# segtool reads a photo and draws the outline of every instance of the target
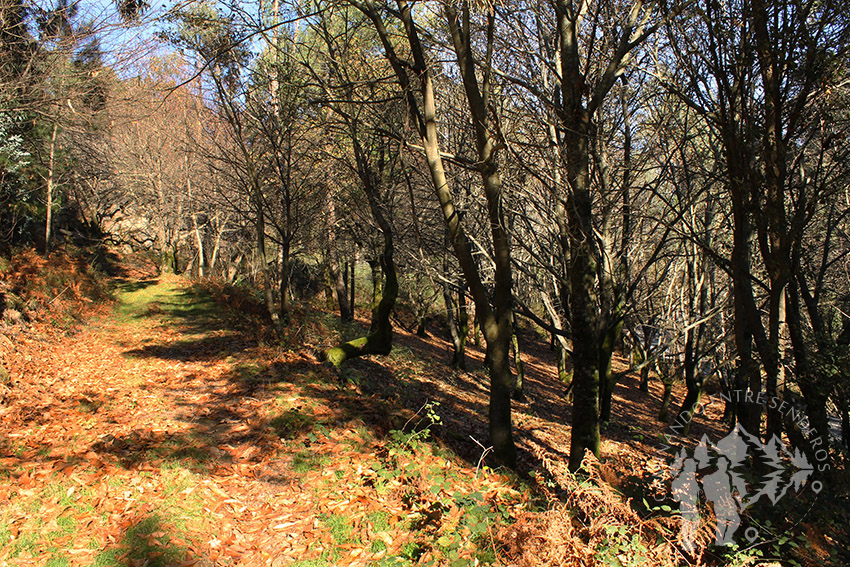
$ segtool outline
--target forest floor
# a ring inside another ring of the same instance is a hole
[[[355,361],[340,376],[319,361],[315,350],[329,340],[320,327],[333,326],[331,314],[300,320],[289,336],[290,349],[266,346],[261,325],[216,300],[207,290],[175,276],[120,281],[116,288],[116,301],[86,323],[64,330],[45,327],[0,340],[11,382],[0,394],[0,565],[118,565],[147,566],[228,565],[375,565],[511,563],[504,545],[507,524],[551,505],[544,495],[569,484],[565,467],[569,444],[569,412],[550,352],[533,339],[525,346],[526,399],[515,406],[516,441],[520,451],[519,474],[491,469],[481,459],[486,433],[487,387],[480,348],[470,347],[469,372],[448,368],[449,345],[438,336],[418,337],[399,329],[391,356]],[[656,383],[649,394],[640,392],[631,374],[616,389],[613,424],[603,440],[600,476],[625,496],[639,496],[646,488],[646,471],[659,466],[653,454],[666,425],[657,420],[661,391]],[[696,435],[716,429],[722,406],[710,404],[694,425]]]

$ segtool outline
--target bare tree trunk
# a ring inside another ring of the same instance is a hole
[[[695,329],[690,329],[686,331],[685,356],[684,367],[686,387],[686,395],[679,410],[675,421],[683,426],[682,434],[686,437],[689,433],[695,411],[698,405],[703,392],[703,376],[697,372],[695,352]]]
[[[349,296],[349,302],[351,311],[352,319],[355,317],[356,311],[356,276],[355,272],[358,259],[358,251],[355,245],[350,264],[350,273]]]
[[[369,354],[389,354],[391,350],[393,333],[390,318],[398,293],[398,283],[394,257],[393,239],[390,227],[379,211],[380,220],[376,219],[381,227],[384,238],[384,246],[380,261],[385,281],[380,301],[377,308],[374,312],[370,331],[367,336],[355,339],[330,349],[326,354],[326,359],[338,369],[346,360]],[[377,205],[373,209],[374,216]]]
[[[233,284],[235,280],[239,270],[239,266],[245,259],[245,253],[239,252],[234,260],[231,261],[226,267],[225,277],[225,281],[229,284]]]
[[[512,342],[514,361],[516,372],[516,376],[513,394],[514,399],[519,400],[524,399],[524,380],[525,376],[524,369],[519,341],[519,330],[515,314],[512,315]]]
[[[752,320],[753,312],[749,304],[753,302],[753,292],[750,280],[752,231],[749,219],[749,190],[743,168],[738,167],[737,160],[730,159],[730,192],[732,196],[733,222],[733,245],[731,259],[735,321],[735,343],[739,361],[735,382],[735,392],[737,403],[735,407],[737,421],[752,435],[760,436],[761,406],[751,401],[761,390],[761,376],[758,365],[753,355],[753,325],[761,322]],[[737,147],[732,141],[731,148]]]
[[[271,275],[268,266],[268,262],[266,250],[265,217],[262,207],[258,207],[258,214],[256,224],[256,240],[257,254],[263,281],[263,289],[266,309],[275,327],[276,332],[280,333],[280,322],[277,310],[275,309],[272,288]]]
[[[448,283],[443,283],[443,294],[446,307],[446,317],[452,343],[453,347],[453,352],[451,365],[462,370],[466,369],[465,347],[469,330],[468,325],[468,314],[466,306],[466,300],[462,282],[458,282],[457,306],[451,296],[452,290]]]
[[[640,373],[640,377],[639,390],[642,392],[649,392],[649,374],[650,372],[649,365],[641,367]]]
[[[328,195],[326,202],[326,210],[328,262],[331,278],[331,282],[335,290],[337,301],[339,306],[340,316],[343,321],[353,321],[353,315],[349,304],[345,282],[339,263],[338,257],[336,219],[335,205],[333,195]]]
[[[612,315],[614,320],[610,322],[602,336],[600,347],[600,359],[599,363],[600,379],[600,414],[599,419],[601,423],[608,423],[611,418],[611,411],[613,392],[616,385],[617,377],[612,370],[612,363],[615,344],[620,337],[623,325],[623,316],[625,309],[624,300],[617,312]]]
[[[46,185],[46,212],[45,235],[45,254],[49,253],[51,246],[53,217],[52,216],[54,186],[55,166],[55,150],[58,126],[58,122],[53,123],[49,152],[48,167]]]
[[[795,364],[795,372],[798,384],[805,400],[807,417],[812,427],[804,444],[803,448],[812,463],[824,464],[824,459],[818,459],[815,440],[819,438],[818,444],[826,445],[826,464],[829,464],[829,421],[826,409],[830,393],[834,385],[826,382],[817,371],[813,371],[806,340],[804,336],[798,282],[797,286],[788,286],[787,317]],[[810,314],[810,319],[816,330],[822,329],[818,314],[813,310]],[[798,266],[796,260],[794,265]]]
[[[221,240],[224,232],[224,228],[227,223],[227,217],[221,222],[221,227],[217,231],[209,265],[209,271],[210,275],[214,275],[220,251]],[[216,226],[218,218],[217,215],[214,219]]]
[[[603,249],[602,257],[609,259],[602,262],[602,273],[600,277],[604,309],[601,319],[604,323],[600,348],[599,370],[600,374],[600,422],[607,423],[611,421],[611,411],[613,392],[619,375],[612,372],[612,360],[615,347],[622,337],[626,307],[626,290],[630,276],[629,271],[628,244],[631,238],[631,198],[630,194],[631,172],[631,129],[630,114],[626,97],[625,87],[621,93],[621,102],[624,136],[623,143],[622,218],[620,250],[616,251],[612,245],[607,220],[604,224],[602,243]],[[611,192],[607,154],[603,145],[594,154],[598,163],[603,186],[605,193]]]
[[[384,277],[380,258],[367,261],[370,267],[372,284],[371,310],[373,322],[377,320],[377,313],[381,302],[383,298],[383,283]]]
[[[667,422],[669,418],[669,408],[672,396],[673,377],[662,373],[662,380],[664,388],[661,407],[659,413],[659,420],[663,422]]]
[[[570,391],[572,387],[572,372],[567,370],[567,364],[569,356],[568,350],[559,343],[556,343],[556,350],[558,366],[558,372],[559,378],[567,387]]]
[[[326,354],[326,359],[338,369],[345,361],[353,358],[371,354],[385,355],[390,353],[392,348],[393,330],[390,318],[398,295],[398,283],[396,266],[394,262],[394,240],[391,226],[385,216],[379,201],[380,193],[374,173],[362,157],[362,151],[357,140],[353,139],[355,154],[358,158],[358,169],[369,203],[372,214],[381,231],[383,238],[383,249],[379,259],[380,270],[384,277],[384,283],[379,292],[377,287],[374,292],[375,299],[380,294],[379,303],[372,313],[372,319],[369,332],[365,337],[361,337],[332,348]]]
[[[433,186],[448,229],[451,243],[475,303],[486,341],[490,373],[489,431],[495,457],[510,468],[516,465],[516,454],[511,425],[511,393],[513,382],[509,362],[510,321],[512,301],[510,251],[504,227],[501,199],[501,183],[495,153],[496,146],[488,128],[491,118],[487,100],[489,93],[489,71],[483,77],[484,89],[480,88],[471,49],[468,2],[462,3],[462,22],[452,5],[444,5],[446,19],[451,35],[475,133],[479,170],[486,199],[494,252],[495,280],[492,295],[484,285],[454,203],[441,155],[434,88],[425,54],[413,16],[412,6],[405,0],[397,0],[398,11],[396,15],[403,25],[413,61],[412,66],[405,64],[397,54],[378,7],[372,0],[365,0],[354,3],[372,22],[406,99],[408,111],[421,139]],[[488,66],[492,55],[492,33],[496,16],[491,12],[488,16]],[[410,77],[418,78],[420,99],[416,95]]]
[[[290,268],[291,246],[290,242],[288,238],[282,238],[278,253],[279,275],[278,287],[280,299],[280,319],[285,325],[288,321],[290,312]]]
[[[205,277],[206,261],[203,239],[199,225],[198,226],[197,214],[193,211],[191,215],[194,234],[196,239],[196,243],[198,254],[198,277],[202,278]],[[187,174],[186,184],[188,197],[191,203],[192,195],[192,188],[191,177]],[[188,156],[185,161],[188,163]]]

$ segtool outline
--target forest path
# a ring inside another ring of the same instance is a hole
[[[5,359],[13,381],[0,406],[0,565],[150,565],[405,565],[430,554],[481,555],[482,549],[470,535],[498,521],[494,506],[520,506],[527,497],[515,491],[507,476],[480,471],[409,434],[387,435],[394,409],[352,387],[341,388],[336,376],[308,354],[264,347],[255,324],[214,301],[206,291],[172,275],[154,279],[126,282],[119,286],[114,310],[69,333],[21,334]]]

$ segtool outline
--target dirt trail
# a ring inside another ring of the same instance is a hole
[[[432,554],[481,554],[480,538],[471,537],[473,526],[490,519],[486,509],[472,513],[472,504],[524,505],[508,478],[491,472],[478,474],[464,462],[409,438],[395,439],[386,436],[393,422],[393,407],[355,388],[340,388],[338,379],[308,354],[264,348],[254,326],[175,276],[121,285],[115,310],[66,336],[20,335],[8,350],[5,363],[13,379],[0,410],[0,565],[404,565]],[[435,491],[424,490],[435,476],[445,485]],[[467,538],[439,539],[455,532]],[[440,549],[428,543],[440,540]]]

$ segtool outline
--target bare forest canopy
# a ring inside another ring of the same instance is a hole
[[[500,464],[516,464],[511,405],[523,395],[522,370],[514,365],[518,329],[532,329],[555,349],[573,410],[569,469],[577,471],[587,450],[598,455],[601,431],[612,421],[612,393],[622,374],[613,370],[615,352],[624,354],[645,380],[657,374],[665,385],[664,417],[687,427],[707,388],[729,398],[725,419],[764,439],[783,435],[815,461],[834,465],[847,456],[850,430],[850,12],[841,0],[499,1],[273,1],[222,3],[198,0],[161,5],[125,0],[114,6],[5,0],[0,7],[0,251],[7,256],[25,244],[46,251],[61,244],[121,246],[152,251],[165,270],[250,284],[261,295],[264,314],[281,333],[290,323],[294,304],[324,296],[344,320],[353,318],[350,280],[368,272],[372,289],[371,327],[366,335],[326,351],[326,360],[340,368],[350,357],[391,352],[396,303],[403,302],[424,329],[429,320],[443,319],[459,367],[472,327],[484,337],[489,375],[489,445]],[[806,412],[812,427],[802,433],[778,407],[758,400],[780,398]],[[675,380],[686,384],[684,399],[670,400]]]

